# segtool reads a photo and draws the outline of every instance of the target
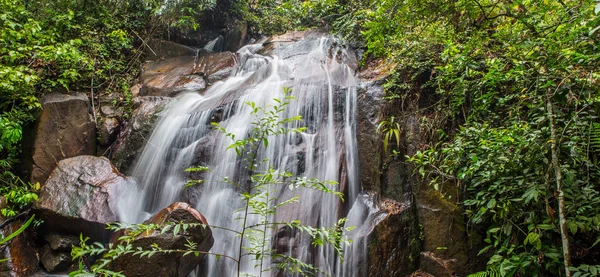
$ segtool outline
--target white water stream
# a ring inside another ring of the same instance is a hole
[[[284,99],[283,87],[291,88],[295,98],[281,117],[302,116],[303,121],[287,126],[293,128],[305,126],[307,130],[300,134],[291,134],[269,138],[268,146],[259,148],[258,160],[268,159],[267,164],[279,171],[288,171],[294,175],[340,182],[337,188],[346,194],[346,203],[342,203],[335,196],[308,189],[291,190],[286,187],[279,187],[275,190],[281,202],[297,195],[299,202],[280,208],[271,220],[275,222],[298,219],[305,225],[331,227],[344,213],[344,205],[352,205],[359,194],[356,130],[356,78],[353,72],[340,58],[346,52],[331,38],[321,37],[305,39],[290,45],[275,49],[270,56],[256,54],[263,46],[250,45],[238,50],[239,62],[232,77],[213,85],[203,93],[189,93],[182,95],[164,111],[135,166],[132,174],[138,181],[138,186],[122,196],[120,220],[131,223],[143,221],[156,212],[177,201],[188,201],[205,215],[209,224],[240,231],[239,210],[243,203],[235,187],[222,182],[224,176],[243,185],[249,177],[243,165],[243,159],[232,149],[227,149],[232,142],[211,126],[210,122],[215,121],[238,138],[246,137],[252,127],[251,107],[242,103],[249,101],[259,106],[275,105],[274,98]],[[283,239],[288,254],[314,264],[331,276],[358,276],[351,263],[359,257],[347,257],[343,265],[331,247],[312,247],[306,236],[291,233]],[[238,265],[227,259],[209,256],[197,276],[236,276]],[[239,237],[230,232],[213,229],[214,245],[211,252],[238,257]],[[190,177],[184,170],[193,165],[208,166],[213,172],[204,174],[205,183],[188,191],[183,188]],[[262,267],[248,255],[242,259],[242,272],[257,276],[272,265],[272,261],[266,259]],[[359,211],[351,214],[348,221],[355,225],[363,224],[365,213],[358,207]],[[364,245],[359,248],[349,248],[345,255],[364,255],[366,249]],[[264,171],[269,167],[264,163],[257,171]],[[258,219],[250,218],[250,224],[258,223]],[[270,232],[266,239],[270,239],[277,234]],[[281,243],[273,239],[274,247]]]

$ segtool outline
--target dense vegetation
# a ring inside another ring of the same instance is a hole
[[[394,122],[394,116],[401,117],[411,99],[420,98],[427,104],[420,107],[422,131],[426,136],[420,151],[407,159],[414,164],[420,176],[440,190],[453,185],[460,189],[459,201],[463,206],[468,218],[468,224],[486,236],[485,245],[479,253],[489,258],[488,269],[503,276],[555,275],[598,275],[596,264],[600,263],[596,245],[600,240],[599,192],[600,186],[600,126],[598,116],[600,112],[598,30],[600,26],[597,4],[591,1],[499,1],[477,0],[441,1],[285,1],[275,13],[284,11],[288,14],[274,20],[290,19],[288,26],[305,26],[307,22],[327,25],[351,42],[366,48],[365,64],[383,57],[393,69],[386,85],[387,99],[401,109],[389,112],[389,119],[382,123],[385,139],[392,141],[398,140],[399,125]]]
[[[600,263],[598,245],[600,230],[600,105],[599,52],[600,20],[597,4],[589,0],[579,1],[405,0],[310,0],[277,0],[180,1],[164,7],[159,0],[101,1],[22,1],[0,0],[0,167],[3,190],[26,187],[13,172],[19,152],[22,126],[31,122],[40,106],[39,98],[46,93],[75,91],[114,94],[120,107],[127,111],[130,105],[129,82],[137,73],[143,39],[161,35],[172,26],[202,27],[202,16],[248,21],[251,32],[265,34],[325,25],[353,44],[366,49],[363,64],[386,61],[391,71],[386,86],[386,98],[400,109],[388,112],[389,120],[383,123],[391,141],[389,147],[398,147],[396,131],[410,98],[428,99],[418,112],[425,115],[421,123],[425,137],[420,151],[408,158],[423,179],[442,191],[450,185],[460,188],[459,202],[463,205],[470,225],[486,237],[481,253],[489,258],[488,267],[504,276],[598,274],[596,265]],[[13,203],[27,203],[18,196]]]

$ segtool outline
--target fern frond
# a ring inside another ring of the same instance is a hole
[[[590,144],[596,151],[600,151],[600,123],[593,123],[591,127],[590,136]]]

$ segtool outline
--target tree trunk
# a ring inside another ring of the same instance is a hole
[[[558,196],[559,228],[560,226],[562,245],[562,250],[564,258],[565,270],[566,277],[571,277],[571,273],[569,268],[571,265],[571,260],[569,247],[568,230],[566,224],[565,206],[564,195],[562,188],[562,173],[559,164],[558,158],[559,154],[558,144],[558,140],[554,123],[554,116],[551,95],[548,95],[547,102],[548,118],[550,123],[551,137],[551,147],[552,165],[554,169],[556,182],[556,188]]]

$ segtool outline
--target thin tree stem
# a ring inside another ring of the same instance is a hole
[[[547,98],[547,107],[551,133],[551,148],[552,164],[555,172],[556,186],[558,197],[559,219],[559,224],[561,233],[562,247],[566,277],[571,277],[571,273],[569,268],[571,265],[571,260],[569,247],[568,230],[566,224],[566,216],[564,194],[562,187],[562,173],[559,164],[558,156],[559,152],[556,131],[554,123],[554,118],[553,107],[550,93]]]

